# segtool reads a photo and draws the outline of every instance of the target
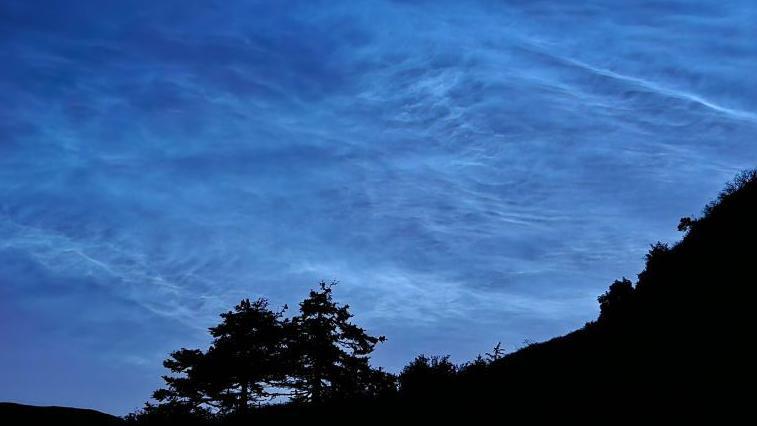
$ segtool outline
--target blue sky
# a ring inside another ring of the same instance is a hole
[[[757,5],[751,1],[646,1],[622,6],[612,1],[279,1],[5,1],[0,9],[0,400],[92,407],[121,415],[138,407],[160,383],[161,361],[172,349],[205,345],[216,315],[244,297],[268,297],[277,305],[294,305],[320,280],[340,280],[336,296],[353,307],[357,322],[389,338],[373,359],[394,372],[418,353],[450,354],[461,362],[501,341],[509,349],[571,331],[597,315],[596,298],[616,277],[635,277],[650,242],[675,241],[678,218],[697,213],[738,170],[756,165],[757,144]]]

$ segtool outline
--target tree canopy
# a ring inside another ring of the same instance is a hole
[[[290,383],[298,399],[317,403],[329,398],[341,398],[347,396],[369,394],[385,387],[384,381],[390,380],[378,371],[374,371],[369,364],[369,355],[377,344],[385,340],[385,336],[375,337],[368,335],[365,330],[349,321],[353,316],[349,310],[349,305],[339,305],[332,299],[332,283],[321,282],[318,290],[312,290],[308,298],[300,303],[300,314],[291,320],[294,331],[291,350],[295,360],[295,369],[290,373],[294,380]]]
[[[321,282],[299,306],[299,314],[291,318],[285,318],[286,306],[278,311],[271,309],[269,301],[261,298],[253,301],[244,299],[230,311],[220,314],[221,322],[209,329],[213,344],[206,350],[183,348],[173,352],[162,364],[172,373],[163,377],[166,386],[154,392],[153,396],[159,405],[147,404],[146,411],[159,412],[184,412],[200,417],[209,413],[244,414],[252,406],[280,396],[299,403],[321,403],[328,400],[379,395],[396,390],[395,376],[370,366],[370,355],[378,343],[385,341],[384,336],[374,337],[351,321],[352,316],[348,305],[341,305],[333,300],[333,283]]]

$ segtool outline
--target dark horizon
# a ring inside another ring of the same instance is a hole
[[[388,337],[371,362],[396,373],[418,354],[450,354],[455,362],[468,361],[500,341],[508,351],[575,330],[598,315],[596,300],[616,278],[636,278],[651,243],[679,241],[678,219],[698,213],[738,171],[752,167],[757,156],[757,44],[757,5],[749,1],[653,2],[618,8],[612,1],[568,2],[293,2],[283,5],[234,1],[201,5],[182,2],[10,1],[0,4],[0,89],[5,94],[0,118],[0,401],[90,408],[121,415],[139,408],[161,381],[161,362],[174,348],[208,346],[207,328],[217,323],[217,315],[245,298],[267,297],[274,306],[296,306],[320,280],[338,280],[339,301],[350,304],[360,325]]]

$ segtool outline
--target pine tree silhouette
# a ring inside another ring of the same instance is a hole
[[[292,324],[296,331],[292,347],[297,366],[291,375],[295,378],[290,385],[296,390],[296,400],[318,403],[331,399],[371,393],[388,386],[392,379],[385,373],[371,369],[369,362],[369,356],[376,344],[385,341],[384,336],[376,337],[368,335],[365,330],[350,322],[352,315],[349,310],[349,305],[340,306],[332,298],[332,288],[336,283],[320,282],[318,290],[312,290],[307,299],[300,303],[300,314],[292,319]]]
[[[233,310],[221,314],[222,321],[216,326],[209,329],[214,341],[207,351],[183,349],[172,353],[163,365],[175,375],[163,377],[168,388],[157,390],[153,396],[159,402],[185,407],[189,412],[210,409],[222,413],[245,414],[252,403],[268,399],[274,395],[268,389],[283,382],[286,376],[287,342],[289,330],[287,322],[282,319],[283,311],[275,312],[270,309],[268,301],[264,299],[253,300],[243,299]]]

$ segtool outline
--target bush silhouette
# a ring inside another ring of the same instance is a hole
[[[451,384],[458,371],[458,367],[449,361],[449,356],[435,356],[419,355],[405,367],[399,376],[399,391],[406,396],[424,398],[437,397],[436,392],[444,389]]]

